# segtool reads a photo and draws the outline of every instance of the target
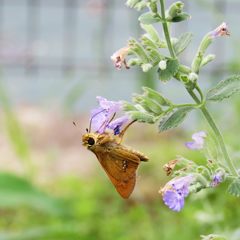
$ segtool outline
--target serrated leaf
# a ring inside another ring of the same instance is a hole
[[[226,98],[228,98],[237,93],[240,91],[240,75],[235,75],[237,76],[232,76],[220,82],[213,88],[208,91],[207,96],[207,100],[212,101],[221,101]]]
[[[178,109],[171,113],[166,116],[163,117],[160,121],[159,126],[159,130],[160,132],[168,130],[174,128],[178,126],[182,123],[186,116],[193,108],[191,107],[181,107],[183,108],[178,108]]]
[[[164,97],[158,92],[152,89],[147,87],[143,87],[144,93],[145,95],[158,103],[162,106],[170,106],[172,105],[171,101]]]
[[[151,24],[159,22],[162,20],[159,16],[150,12],[148,12],[143,14],[137,19],[143,24]]]
[[[176,54],[178,55],[185,50],[187,46],[188,46],[192,39],[193,35],[192,33],[186,32],[188,33],[183,33],[180,37],[176,44],[174,44],[174,49]]]
[[[159,79],[164,82],[166,82],[170,80],[177,72],[179,67],[179,63],[177,59],[169,59],[167,62],[167,68],[165,70],[161,70],[159,67],[158,71]]]
[[[127,113],[130,115],[133,120],[137,120],[138,122],[153,123],[157,120],[156,119],[153,115],[150,115],[150,114],[146,112],[136,111],[131,111]]]
[[[240,179],[236,179],[229,185],[228,190],[228,192],[232,195],[238,197],[240,197]]]

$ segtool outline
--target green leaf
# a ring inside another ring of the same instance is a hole
[[[174,46],[175,53],[178,55],[185,50],[187,46],[188,46],[192,39],[193,35],[192,33],[186,32],[188,33],[183,33],[180,37],[176,44]]]
[[[228,192],[232,195],[238,197],[240,197],[240,179],[236,179],[229,185],[228,190]]]
[[[200,67],[202,67],[215,59],[215,55],[214,54],[210,54],[208,55],[202,59],[202,61]]]
[[[152,89],[147,87],[143,87],[144,93],[145,95],[158,103],[162,106],[170,106],[172,105],[171,101],[164,97],[158,92]]]
[[[138,41],[134,39],[130,39],[128,42],[128,43],[130,47],[130,51],[132,52],[139,57],[139,58],[142,62],[143,63],[149,63],[149,59],[147,54],[144,49]]]
[[[142,45],[143,45],[145,46],[147,50],[154,49],[154,50],[158,50],[158,46],[146,35],[148,34],[146,34],[142,36],[141,39]]]
[[[163,111],[159,103],[152,99],[146,96],[142,95],[136,95],[133,97],[133,101],[141,105],[148,113],[152,115],[157,116],[161,115],[163,112]]]
[[[192,17],[188,14],[183,12],[184,13],[182,13],[175,17],[170,20],[167,19],[167,21],[172,22],[179,22],[187,20],[191,18]]]
[[[16,209],[24,206],[29,207],[42,212],[53,214],[62,214],[64,209],[60,201],[42,192],[35,187],[29,182],[25,179],[8,173],[0,173],[0,208]]]
[[[142,14],[139,18],[138,20],[142,23],[145,24],[150,24],[160,22],[162,20],[159,15],[154,14],[150,12],[149,12]]]
[[[131,116],[131,117],[133,120],[137,120],[139,122],[151,123],[155,123],[156,122],[156,118],[152,115],[146,112],[136,111],[131,111],[127,113]]]
[[[213,88],[208,91],[207,96],[207,100],[212,101],[221,101],[226,98],[228,98],[233,95],[239,92],[240,90],[240,75],[235,75],[237,76],[232,76],[220,82]]]
[[[160,120],[159,127],[159,131],[161,132],[174,128],[178,126],[182,123],[186,116],[193,108],[191,107],[181,107],[183,108],[178,108],[178,109],[171,113],[166,116],[165,116]]]
[[[157,44],[159,48],[166,48],[167,46],[166,42],[160,39],[160,37],[157,30],[150,24],[140,24],[143,29],[144,29],[151,40],[156,44]]]
[[[164,82],[166,82],[170,80],[177,72],[179,67],[179,63],[177,59],[169,59],[167,62],[167,68],[165,70],[161,70],[159,67],[158,71],[159,79]]]
[[[127,112],[130,111],[137,111],[137,109],[133,104],[123,101],[123,110]]]
[[[134,8],[138,11],[140,11],[144,9],[147,5],[147,3],[145,1],[141,0],[128,0],[126,3],[127,6],[131,8]]]

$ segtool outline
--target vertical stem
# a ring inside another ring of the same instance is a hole
[[[174,50],[172,46],[169,32],[168,27],[167,20],[166,22],[165,9],[164,0],[160,0],[161,10],[161,16],[163,21],[162,24],[164,32],[165,37],[169,51],[172,58],[176,58],[176,56]]]
[[[207,121],[214,133],[217,139],[221,150],[223,155],[228,168],[229,168],[230,173],[237,176],[238,174],[234,165],[228,154],[224,141],[223,137],[220,131],[217,126],[212,117],[206,108],[204,104],[201,108],[200,108],[203,114]],[[187,89],[188,93],[189,93],[196,103],[200,104],[201,102],[192,90]]]

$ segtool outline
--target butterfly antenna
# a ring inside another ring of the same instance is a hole
[[[91,132],[91,127],[93,118],[94,118],[99,114],[105,111],[105,109],[104,109],[101,111],[96,113],[91,117],[89,125],[88,132]]]

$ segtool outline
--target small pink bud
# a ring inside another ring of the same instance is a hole
[[[216,28],[216,29],[211,32],[212,39],[213,38],[215,38],[221,36],[230,36],[230,32],[229,32],[227,24],[224,22],[223,23]]]
[[[126,62],[126,59],[125,59],[128,54],[130,48],[129,47],[126,47],[122,48],[116,51],[111,57],[111,59],[114,63],[115,67],[119,70],[121,69],[123,64],[125,65],[126,69],[129,69],[129,67]]]

